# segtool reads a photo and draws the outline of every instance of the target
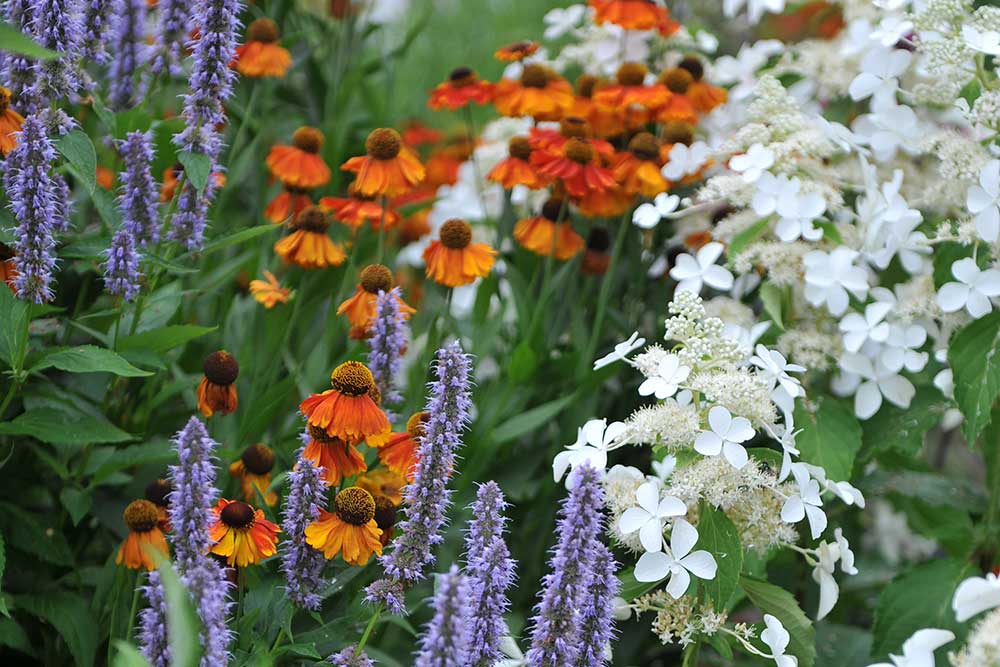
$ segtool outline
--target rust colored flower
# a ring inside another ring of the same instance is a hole
[[[320,269],[332,266],[338,266],[346,260],[346,254],[342,246],[333,242],[327,233],[330,223],[328,216],[317,206],[308,206],[299,213],[290,227],[291,233],[274,244],[274,251],[287,263],[291,263],[306,269]]]
[[[249,289],[254,298],[266,308],[270,309],[279,303],[288,303],[290,292],[288,288],[282,287],[275,276],[270,271],[263,271],[265,280],[256,279],[249,282]]]
[[[156,505],[146,499],[132,501],[124,510],[123,517],[129,532],[119,549],[116,559],[117,564],[123,564],[130,569],[140,569],[153,570],[157,567],[153,553],[157,552],[166,558],[169,557],[169,549],[164,535],[159,524],[159,513]]]
[[[268,77],[284,77],[292,62],[291,56],[288,50],[278,44],[280,33],[278,26],[271,18],[259,18],[249,24],[246,34],[246,43],[236,48],[235,67],[242,75],[253,78]]]
[[[652,0],[589,0],[589,4],[595,10],[594,19],[596,24],[612,23],[620,26],[628,30],[657,30],[662,36],[668,36],[680,28],[679,24],[671,19],[668,9]]]
[[[475,103],[480,105],[488,103],[492,96],[493,84],[479,79],[474,71],[465,67],[455,69],[451,72],[447,81],[441,83],[431,91],[427,106],[434,110],[446,109],[455,110],[462,108],[471,103]]]
[[[234,412],[238,406],[238,398],[235,386],[235,382],[239,374],[239,364],[233,356],[222,349],[209,355],[204,359],[203,368],[204,375],[197,389],[198,407],[202,414],[207,418],[218,412],[224,415]]]
[[[331,171],[319,154],[324,141],[324,134],[314,127],[304,126],[296,130],[292,138],[292,145],[278,145],[273,147],[266,159],[266,164],[271,173],[285,184],[296,188],[309,189],[324,186],[330,181]]]
[[[10,89],[0,86],[0,156],[5,156],[16,146],[16,133],[20,132],[24,119],[18,112],[11,108],[12,96]]]
[[[390,432],[390,423],[373,396],[378,397],[372,374],[364,364],[356,361],[348,361],[338,366],[331,374],[332,389],[310,396],[301,403],[300,410],[310,425],[326,430],[327,434],[353,444],[364,441],[373,446],[378,446],[385,442]]]
[[[386,196],[391,197],[402,194],[412,189],[424,179],[426,174],[424,167],[410,149],[403,145],[402,139],[398,132],[389,128],[380,128],[372,131],[366,141],[366,155],[351,158],[342,165],[341,169],[358,174],[354,183],[358,193],[364,196]]]
[[[372,495],[367,491],[355,486],[340,491],[335,498],[332,513],[321,509],[319,518],[306,528],[306,540],[309,545],[322,552],[327,559],[334,559],[339,553],[347,564],[365,566],[373,554],[382,555],[381,531],[375,519],[376,504]]]
[[[277,501],[277,494],[269,489],[271,482],[271,472],[274,466],[275,460],[273,451],[264,444],[259,443],[250,446],[245,449],[240,458],[230,464],[229,473],[240,482],[244,499],[248,502],[255,502],[259,493],[268,506],[274,506]]]
[[[520,80],[503,79],[494,86],[494,105],[500,114],[513,117],[530,116],[540,120],[559,120],[572,107],[574,98],[570,84],[553,70],[538,64],[525,64]]]
[[[488,275],[495,261],[497,251],[486,244],[472,242],[472,229],[465,221],[453,219],[444,223],[440,230],[440,239],[431,242],[422,255],[426,264],[426,276],[432,280],[448,287],[455,287],[472,283],[475,279]]]
[[[215,520],[209,529],[210,537],[213,542],[210,553],[223,557],[229,566],[244,567],[258,563],[262,560],[277,553],[277,533],[281,530],[279,526],[265,519],[263,511],[241,501],[221,499],[213,509]]]
[[[549,199],[543,206],[540,215],[518,221],[515,226],[513,235],[516,241],[524,248],[536,254],[543,256],[551,255],[559,261],[566,261],[580,252],[584,246],[584,239],[574,231],[568,220],[566,201],[558,199]]]
[[[307,428],[310,438],[303,452],[303,456],[322,469],[322,477],[327,486],[339,485],[342,479],[354,476],[367,470],[364,458],[354,445],[335,437],[329,436],[324,429],[310,424]]]
[[[540,43],[533,41],[521,41],[506,45],[494,52],[494,57],[501,62],[518,62],[536,53],[540,47]]]
[[[509,156],[501,161],[489,172],[487,179],[501,184],[504,189],[511,189],[518,185],[522,185],[531,189],[539,189],[545,186],[548,181],[538,174],[535,169],[530,163],[532,148],[528,137],[516,136],[509,141]]]
[[[340,304],[337,310],[337,315],[346,314],[351,326],[363,328],[367,332],[375,315],[377,298],[380,291],[390,292],[394,285],[393,274],[386,266],[379,264],[374,264],[365,267],[360,274],[360,279],[355,292],[352,296]],[[400,311],[406,319],[417,311],[399,298]]]
[[[292,187],[286,185],[282,190],[266,207],[264,213],[264,218],[275,224],[282,224],[295,217],[304,209],[313,203],[311,197],[306,189]]]

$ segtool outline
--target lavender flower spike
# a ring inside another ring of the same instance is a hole
[[[532,667],[564,667],[577,664],[581,648],[581,612],[594,575],[595,550],[602,527],[603,491],[598,471],[586,463],[573,471],[574,485],[561,510],[557,530],[558,539],[550,560],[551,573],[544,576],[535,615],[532,620],[531,646],[526,656],[527,663]]]
[[[167,235],[170,240],[178,242],[190,250],[197,250],[202,246],[207,222],[207,214],[213,188],[211,181],[206,188],[206,194],[198,193],[194,187],[185,179],[182,184],[177,203],[177,208],[170,222],[170,228]]]
[[[232,632],[228,629],[227,621],[231,605],[230,589],[232,585],[228,580],[224,569],[215,561],[203,555],[201,561],[182,576],[181,580],[191,594],[202,625],[199,635],[199,640],[203,650],[200,667],[218,667],[227,665],[230,658],[228,648],[232,640]]]
[[[106,252],[106,257],[104,278],[106,287],[109,293],[123,297],[125,301],[131,301],[139,294],[141,274],[139,267],[139,257],[136,247],[136,241],[131,232],[126,228],[122,228],[115,233],[112,239],[111,245]]]
[[[0,52],[3,66],[0,72],[0,81],[11,90],[12,105],[25,116],[36,113],[40,106],[40,94],[34,60],[12,53]],[[3,19],[12,26],[20,29],[22,33],[34,37],[33,28],[36,11],[36,3],[31,0],[6,0],[3,10]]]
[[[604,544],[598,543],[594,547],[593,575],[590,586],[586,593],[581,610],[580,652],[576,667],[591,667],[603,665],[607,663],[605,650],[614,634],[613,601],[620,588],[620,583],[616,575],[617,564],[611,552]]]
[[[203,423],[197,417],[192,417],[181,431],[176,434],[173,442],[179,458],[179,464],[169,467],[169,478],[173,486],[170,496],[170,514],[175,558],[182,575],[206,560],[206,554],[210,545],[209,528],[212,517],[212,509],[220,493],[215,486],[216,475],[213,452],[217,445],[210,437]]]
[[[451,493],[447,486],[461,442],[461,433],[470,419],[471,399],[470,379],[471,365],[469,356],[464,353],[459,343],[455,341],[437,351],[436,372],[437,380],[431,384],[426,410],[430,414],[418,447],[419,460],[414,469],[413,481],[403,490],[404,500],[408,510],[406,519],[399,524],[399,536],[392,551],[381,559],[388,576],[407,585],[425,577],[425,568],[434,563],[433,547],[443,540],[440,531],[445,522]]]
[[[6,158],[5,188],[10,201],[10,208],[17,222],[15,237],[15,266],[17,277],[14,284],[18,297],[41,303],[51,300],[53,294],[51,290],[52,274],[56,266],[54,229],[57,222],[56,199],[57,185],[49,171],[57,153],[46,131],[45,121],[39,113],[27,117],[17,138],[17,145]]]
[[[337,667],[374,667],[374,663],[363,651],[359,654],[355,655],[356,649],[352,646],[330,655],[326,661]]]
[[[160,0],[157,5],[157,11],[159,18],[154,43],[155,52],[151,65],[151,71],[157,75],[165,73],[171,76],[179,76],[182,72],[180,64],[184,42],[190,31],[190,0]]]
[[[506,520],[503,514],[506,504],[499,486],[491,480],[478,488],[476,500],[472,507],[473,515],[466,539],[466,568],[470,584],[469,616],[470,644],[468,664],[473,667],[490,667],[503,658],[499,648],[500,642],[506,631],[504,616],[510,605],[505,591],[513,584],[515,564],[504,541],[503,534]]]
[[[282,529],[288,537],[280,542],[281,558],[281,569],[286,578],[288,599],[296,606],[311,610],[319,610],[321,601],[317,592],[323,584],[320,574],[326,562],[322,553],[309,546],[305,539],[305,528],[319,516],[319,506],[325,503],[326,488],[322,480],[322,469],[314,465],[312,461],[302,456],[303,450],[299,449],[297,464],[288,474],[290,486],[283,513]]]
[[[109,58],[107,47],[108,32],[111,25],[110,17],[112,13],[113,0],[87,0],[87,5],[84,14],[84,35],[82,47],[84,59],[100,64],[107,62]]]
[[[414,663],[414,667],[466,667],[470,664],[468,660],[468,651],[470,640],[468,623],[464,610],[469,601],[468,581],[453,564],[449,572],[439,577],[433,601],[435,612],[433,617],[425,628],[420,640],[420,650]]]
[[[145,32],[147,11],[147,2],[143,0],[117,0],[114,11],[117,15],[113,59],[109,69],[111,106],[117,110],[129,109],[136,105],[143,93],[143,84],[136,85],[136,75],[146,58]]]
[[[80,61],[83,32],[80,13],[79,0],[38,0],[33,29],[38,41],[41,45],[60,53],[61,57],[39,62],[37,66],[41,85],[42,99],[46,102],[53,101],[75,94],[80,88]]]
[[[132,131],[118,144],[124,165],[124,170],[119,174],[122,184],[122,192],[118,199],[118,203],[122,216],[124,227],[130,231],[138,245],[155,245],[159,239],[158,197],[159,189],[152,175],[151,167],[154,158],[154,154],[151,136],[147,133]]]
[[[167,629],[167,607],[162,584],[159,573],[154,570],[149,573],[147,585],[142,588],[148,606],[142,610],[139,615],[140,623],[138,637],[142,654],[152,667],[171,667],[171,657]]]
[[[393,387],[393,379],[398,372],[406,344],[408,327],[404,315],[400,309],[400,288],[396,287],[388,292],[380,291],[377,297],[375,313],[370,341],[371,350],[368,357],[369,366],[382,397],[382,406],[398,404],[402,399],[402,395]]]

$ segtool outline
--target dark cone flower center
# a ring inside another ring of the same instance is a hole
[[[374,518],[378,527],[384,531],[390,530],[395,525],[397,511],[391,500],[385,496],[374,496],[375,509],[374,514]]]
[[[453,70],[449,76],[449,80],[452,86],[457,88],[469,85],[475,82],[476,76],[474,71],[467,67],[461,67]]]
[[[249,528],[253,524],[255,516],[255,509],[250,505],[241,501],[234,501],[225,506],[220,513],[220,518],[224,524],[232,528],[241,529]]]
[[[672,92],[678,94],[682,94],[686,92],[694,79],[692,75],[688,70],[679,67],[665,71],[661,76],[661,82]]]
[[[588,99],[591,98],[599,80],[596,76],[584,74],[578,77],[575,84],[576,94],[580,97]]]
[[[222,386],[231,385],[237,378],[239,374],[239,364],[233,356],[224,350],[220,350],[211,354],[204,360],[203,367],[203,371],[206,378],[213,384]]]
[[[555,198],[551,198],[543,204],[542,211],[542,216],[548,220],[554,222],[560,221],[560,219],[565,217],[565,200]]]
[[[359,526],[365,525],[374,518],[376,509],[375,501],[369,492],[359,487],[349,487],[339,492],[335,498],[336,514],[344,521],[352,525]]]
[[[322,146],[324,141],[324,136],[321,131],[313,127],[304,126],[297,129],[293,135],[292,142],[295,147],[306,152],[314,154],[318,153]]]
[[[365,148],[370,157],[380,160],[390,160],[396,158],[399,154],[402,148],[402,139],[398,132],[390,128],[379,128],[372,131],[366,140]]]
[[[659,154],[659,143],[653,135],[647,132],[641,132],[633,137],[629,142],[628,149],[637,157],[643,160],[653,160],[657,158]]]
[[[468,246],[472,239],[472,230],[468,223],[462,220],[456,219],[452,219],[444,223],[440,231],[440,239],[443,245],[449,248],[456,249],[462,249]]]
[[[342,442],[337,438],[329,435],[324,428],[309,424],[307,428],[310,437],[314,440],[325,443],[332,443],[336,444]]]
[[[575,138],[571,138],[567,143],[565,149],[565,154],[567,158],[581,165],[588,165],[593,161],[595,153],[592,147],[587,143]]]
[[[644,64],[633,62],[622,63],[617,72],[616,77],[619,84],[625,86],[639,86],[643,85],[648,70]]]
[[[672,121],[665,124],[663,130],[663,141],[670,144],[679,143],[689,145],[693,142],[694,136],[694,132],[693,128],[690,124],[679,121]]]
[[[704,66],[701,60],[696,55],[688,55],[679,63],[678,67],[687,70],[691,75],[694,81],[698,81],[702,79],[704,75]]]
[[[593,251],[602,253],[607,251],[610,246],[610,236],[606,228],[602,227],[594,227],[590,232],[586,241],[587,248]]]
[[[509,153],[511,157],[526,161],[530,158],[532,151],[528,138],[521,136],[514,136],[509,143]]]
[[[171,482],[165,479],[156,479],[149,483],[145,489],[145,498],[159,507],[165,508],[169,506],[170,494],[173,490]]]
[[[252,42],[257,42],[272,43],[278,41],[280,34],[277,24],[271,19],[266,17],[255,20],[248,26],[247,33],[247,41]]]
[[[123,513],[123,517],[126,524],[130,531],[135,532],[148,532],[158,525],[159,517],[158,507],[148,500],[140,499],[132,502],[127,506]]]
[[[309,205],[300,211],[293,224],[293,229],[300,229],[305,231],[323,233],[326,231],[330,224],[326,213],[316,206]]]
[[[549,81],[549,74],[544,67],[536,64],[528,64],[524,66],[521,78],[522,85],[526,87],[537,88],[545,88]]]
[[[360,278],[360,284],[365,291],[371,294],[377,294],[381,291],[387,292],[392,288],[393,282],[393,274],[389,268],[381,264],[373,264],[366,267],[361,271]]]
[[[241,457],[244,467],[251,473],[258,475],[264,475],[271,472],[274,466],[275,460],[274,453],[270,448],[263,444],[258,443],[250,446],[245,449]]]
[[[0,86],[0,114],[6,112],[10,105],[12,97],[12,93],[8,88]]]
[[[331,384],[338,392],[351,396],[360,396],[368,393],[374,385],[374,379],[369,369],[362,363],[355,361],[348,361],[338,366],[331,375]]]
[[[425,424],[430,420],[430,414],[424,410],[413,414],[408,420],[406,426],[407,432],[412,436],[418,438],[423,436],[425,431]]]
[[[567,117],[560,121],[560,133],[563,137],[570,138],[587,138],[590,134],[590,127],[586,120],[578,117]]]

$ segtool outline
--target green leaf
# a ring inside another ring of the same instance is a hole
[[[933,539],[946,549],[950,555],[959,558],[968,558],[974,545],[974,529],[972,520],[969,513],[949,506],[932,505],[919,498],[899,496],[892,499],[893,506],[905,513],[909,528],[918,534]]]
[[[952,507],[974,513],[982,513],[986,504],[986,499],[978,485],[969,479],[948,477],[935,473],[902,470],[893,472],[876,470],[867,475],[864,481],[865,495],[882,496],[893,493],[908,497],[920,499],[932,505],[940,505]]]
[[[0,423],[0,434],[29,436],[46,443],[57,445],[80,446],[90,444],[131,441],[134,437],[107,421],[93,416],[69,414],[46,408],[25,412],[11,421]]]
[[[191,596],[168,561],[160,555],[158,569],[163,587],[165,600],[167,607],[167,625],[172,667],[198,667],[202,653],[199,638],[201,624],[194,608]]]
[[[965,245],[955,242],[945,242],[936,246],[933,259],[933,278],[935,289],[939,289],[943,284],[956,281],[951,270],[954,262],[973,255],[973,245]]]
[[[570,395],[549,402],[519,414],[499,425],[492,433],[492,439],[497,445],[514,440],[538,428],[553,419],[574,401],[575,395]]]
[[[966,420],[962,427],[966,440],[970,445],[974,444],[983,428],[989,423],[993,404],[1000,392],[1000,326],[1000,312],[995,312],[973,322],[957,332],[949,343],[948,362],[954,373],[955,399]]]
[[[954,630],[958,636],[964,635],[963,624],[956,623],[951,606],[952,595],[960,582],[973,574],[971,565],[958,560],[948,559],[937,559],[917,566],[896,577],[881,593],[874,619],[872,657],[883,658],[890,653],[899,653],[903,643],[917,630],[930,627]]]
[[[514,349],[508,370],[508,374],[513,382],[522,382],[532,377],[537,368],[538,362],[537,356],[527,341],[523,341]]]
[[[770,221],[770,217],[765,217],[756,222],[733,237],[727,248],[727,255],[730,259],[734,258],[748,245],[762,236],[767,229]]]
[[[619,595],[626,601],[630,601],[652,590],[658,586],[661,582],[640,582],[635,579],[634,574],[634,567],[631,567],[618,573],[618,577],[621,583],[621,587]]]
[[[872,662],[869,658],[872,640],[871,633],[855,627],[835,624],[827,622],[821,622],[816,625],[816,638],[817,656],[816,667],[866,667]]]
[[[909,456],[917,456],[924,443],[924,437],[940,420],[943,413],[947,407],[947,402],[936,387],[918,386],[909,408],[903,409],[886,402],[882,406],[877,413],[866,422],[863,435],[866,454],[894,450]]]
[[[145,350],[160,354],[184,345],[191,341],[217,330],[217,326],[209,327],[190,325],[170,325],[165,327],[142,332],[122,338],[119,342],[118,348],[122,350],[137,349]]]
[[[73,130],[57,140],[56,147],[69,163],[72,173],[86,186],[88,193],[93,194],[96,188],[96,169],[97,165],[95,148],[89,136],[81,130]]]
[[[54,523],[56,518],[47,516],[37,517],[32,513],[27,512],[10,503],[1,503],[0,523],[3,527],[7,547],[35,556],[48,563],[61,566],[69,566],[73,564],[73,555],[63,535],[56,526],[49,523]]]
[[[122,640],[117,640],[114,644],[116,652],[113,664],[113,667],[150,667],[149,663],[135,646]]]
[[[59,497],[62,504],[69,514],[74,526],[78,525],[81,520],[88,514],[92,506],[92,497],[86,492],[74,487],[64,487],[60,493]]]
[[[142,377],[152,375],[152,373],[137,368],[113,351],[92,345],[83,345],[78,347],[58,349],[47,355],[32,367],[30,371],[38,371],[46,368],[53,367],[72,373],[84,373],[105,372],[124,377]]]
[[[18,607],[50,623],[64,639],[77,667],[89,667],[93,666],[98,643],[99,633],[95,631],[95,622],[88,603],[84,597],[61,591],[39,595],[18,596]]]
[[[178,161],[184,166],[184,175],[195,188],[199,192],[203,192],[207,184],[211,169],[211,159],[206,155],[202,153],[196,153],[189,151],[183,151],[177,154]]]
[[[855,457],[862,445],[862,430],[852,410],[842,402],[826,396],[820,396],[815,400],[816,410],[809,412],[800,404],[796,405],[794,419],[797,428],[804,429],[796,438],[796,444],[804,461],[824,468],[829,478],[833,481],[850,480]]]
[[[27,353],[28,339],[29,304],[16,298],[10,290],[5,287],[0,290],[0,357],[10,368],[19,371],[23,368],[24,359]]]
[[[765,311],[779,328],[784,329],[782,314],[782,303],[783,297],[781,289],[769,282],[765,282],[760,288],[759,295]]]
[[[701,582],[716,610],[721,612],[727,609],[731,598],[738,588],[743,561],[743,550],[738,531],[732,522],[722,510],[716,509],[703,502],[697,526],[699,536],[698,547],[712,553],[718,566],[715,578]]]
[[[2,533],[0,535],[0,613],[9,618],[10,615],[2,594],[2,580],[6,566],[6,547]]]
[[[788,652],[798,658],[799,667],[813,667],[816,658],[815,633],[812,624],[801,609],[793,596],[785,590],[769,583],[755,578],[744,576],[740,580],[740,585],[752,603],[763,612],[773,615],[780,620],[790,636]]]
[[[36,59],[48,60],[60,57],[59,53],[46,48],[39,44],[23,33],[17,27],[5,22],[0,22],[0,51],[14,53]]]
[[[274,231],[281,228],[281,225],[265,224],[267,225],[259,225],[238,231],[234,233],[218,239],[206,244],[200,252],[202,257],[217,251],[233,246],[269,233],[274,233]]]

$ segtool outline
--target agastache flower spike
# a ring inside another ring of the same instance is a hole
[[[506,504],[501,490],[495,482],[491,481],[479,486],[476,500],[472,507],[473,516],[466,539],[466,569],[469,581],[469,618],[470,646],[468,664],[474,667],[489,667],[503,658],[499,645],[506,632],[504,616],[510,605],[505,591],[513,584],[515,564],[504,541],[503,536],[506,520],[503,514]]]
[[[0,52],[3,64],[2,71],[2,84],[10,89],[13,102],[19,112],[26,116],[36,112],[40,105],[40,94],[34,60],[11,53]],[[6,22],[33,38],[33,27],[37,10],[36,3],[31,0],[6,0],[4,7],[3,17]]]
[[[302,456],[304,449],[299,449],[296,466],[288,474],[290,486],[283,513],[283,529],[288,537],[280,542],[281,560],[281,569],[287,580],[287,596],[296,606],[311,610],[319,610],[321,601],[317,592],[322,586],[321,572],[326,562],[323,554],[306,543],[305,528],[318,517],[320,505],[325,504],[326,488],[322,478],[322,469],[315,466],[312,461]]]
[[[355,655],[356,650],[353,645],[329,656],[327,662],[337,667],[374,667],[375,663],[362,651],[359,655]]]
[[[147,584],[142,589],[147,605],[140,613],[139,617],[140,621],[138,635],[139,642],[142,654],[152,667],[171,667],[171,657],[167,631],[167,607],[162,584],[159,573],[154,570],[149,573]]]
[[[200,667],[216,667],[229,664],[228,647],[232,640],[232,633],[228,627],[227,620],[232,603],[230,597],[230,583],[222,566],[206,556],[200,562],[180,578],[191,594],[202,625],[199,635],[199,640],[203,650]]]
[[[109,60],[109,55],[107,48],[108,33],[111,23],[113,0],[88,0],[84,16],[84,35],[82,49],[84,58],[101,65]]]
[[[122,184],[122,192],[118,200],[119,207],[125,228],[129,230],[139,245],[155,245],[159,239],[158,194],[159,190],[152,176],[151,167],[154,157],[151,135],[138,131],[134,131],[127,134],[125,139],[119,145],[125,169],[119,174]]]
[[[120,110],[128,109],[134,107],[143,94],[143,84],[136,85],[135,75],[146,59],[145,31],[147,11],[147,0],[117,0],[115,7],[117,17],[115,34],[113,59],[109,69],[110,85],[110,102],[113,108]]]
[[[425,628],[420,640],[420,650],[414,663],[414,667],[465,667],[469,664],[467,655],[470,641],[469,628],[464,610],[469,601],[468,581],[453,564],[448,573],[439,576],[437,583],[437,590],[433,599],[434,615]]]
[[[593,576],[589,587],[585,594],[580,612],[581,621],[580,639],[581,647],[580,654],[576,663],[577,667],[592,667],[606,664],[605,653],[606,647],[614,635],[613,601],[619,590],[620,584],[616,574],[617,564],[610,550],[604,544],[596,543],[594,549]]]
[[[157,4],[157,11],[159,18],[154,43],[155,54],[151,64],[151,70],[156,76],[165,72],[171,76],[179,76],[182,72],[180,64],[184,43],[190,31],[190,0],[160,0]]]
[[[203,242],[207,219],[208,208],[213,187],[211,182],[207,185],[205,194],[200,194],[185,178],[177,202],[177,209],[171,219],[168,234],[169,239],[182,244],[189,250],[196,250],[200,248]]]
[[[106,257],[104,278],[106,287],[109,293],[123,297],[125,301],[132,301],[140,291],[141,273],[139,269],[139,257],[136,247],[136,241],[130,230],[125,227],[115,232],[110,246],[106,253]]]
[[[83,32],[77,0],[39,0],[33,28],[38,42],[44,47],[60,53],[61,57],[39,62],[37,66],[40,80],[43,101],[53,101],[75,94],[80,86],[79,67]]]
[[[550,560],[551,573],[544,576],[535,615],[532,620],[531,647],[526,656],[527,662],[531,667],[561,667],[578,664],[581,648],[581,610],[594,576],[595,551],[602,528],[603,493],[599,471],[588,464],[583,464],[571,473],[574,477],[570,494],[563,505],[557,527],[558,540]]]
[[[378,388],[381,393],[383,406],[396,404],[403,398],[393,386],[393,380],[399,369],[406,343],[408,329],[404,315],[400,309],[400,288],[396,287],[388,292],[380,291],[376,300],[376,311],[372,326],[372,334],[370,339],[369,366]]]
[[[210,437],[203,423],[193,416],[181,431],[177,433],[173,441],[180,463],[169,467],[169,476],[173,489],[170,495],[169,509],[175,558],[182,574],[203,560],[210,546],[209,527],[212,520],[212,509],[220,493],[215,486],[216,475],[213,453],[217,445]]]

